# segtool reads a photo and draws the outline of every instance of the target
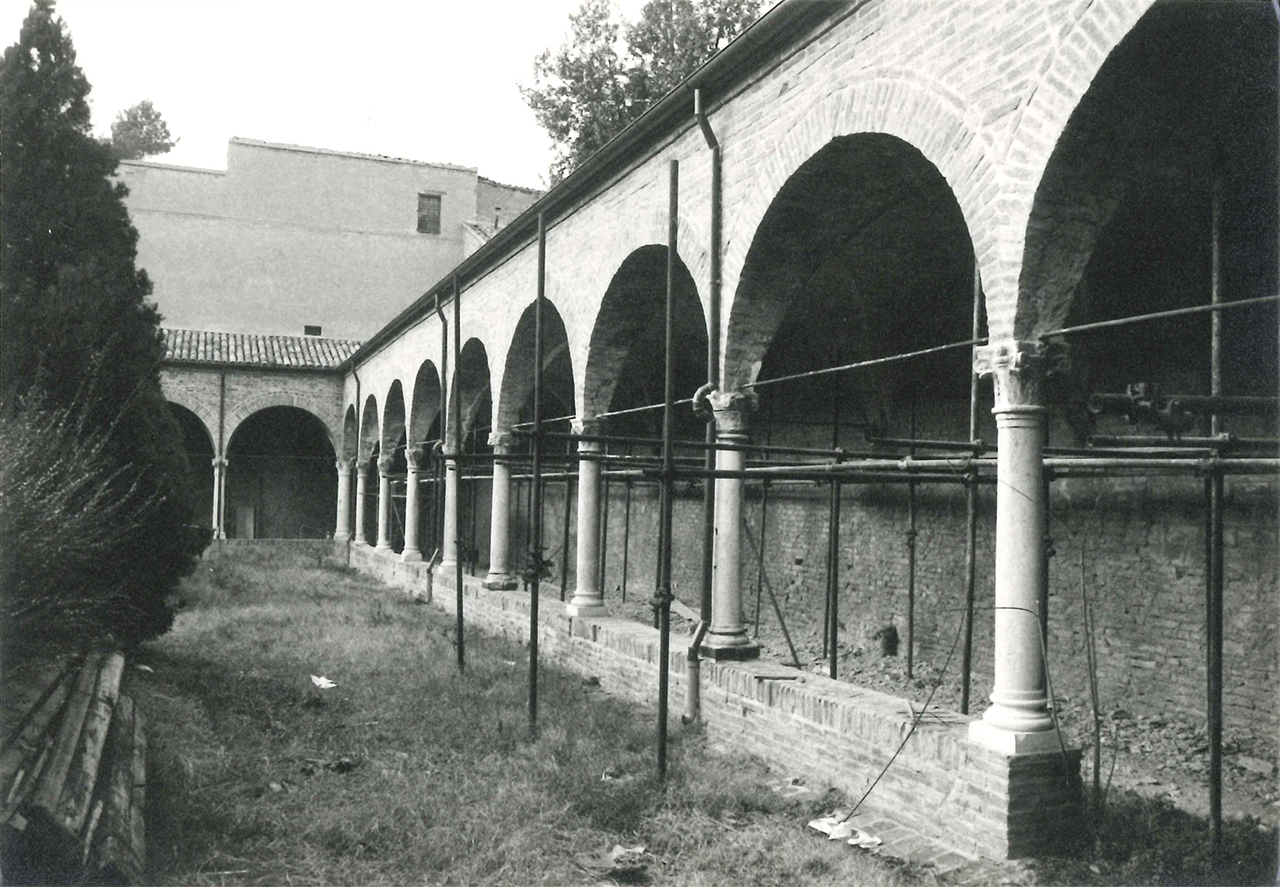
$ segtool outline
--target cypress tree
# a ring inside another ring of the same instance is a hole
[[[3,589],[11,606],[14,594],[35,599],[54,581],[94,583],[111,602],[94,613],[102,628],[124,642],[162,634],[173,618],[164,601],[181,577],[193,569],[199,549],[185,528],[190,522],[188,469],[178,428],[160,391],[159,370],[164,350],[148,275],[135,267],[137,235],[122,201],[128,189],[111,178],[117,163],[113,149],[90,136],[89,84],[77,63],[72,41],[51,0],[36,0],[14,45],[5,50],[0,66],[0,402],[6,423],[61,430],[58,444],[94,453],[92,469],[112,494],[106,499],[87,490],[59,506],[69,509],[112,502],[110,519],[119,530],[86,561],[76,538],[48,539],[49,529],[24,531],[18,499],[34,485],[19,483],[24,466],[9,466],[6,539],[5,568],[26,590]],[[31,466],[30,473],[64,471],[78,463],[73,453],[60,453],[63,468]],[[75,487],[84,476],[65,478],[64,489]]]

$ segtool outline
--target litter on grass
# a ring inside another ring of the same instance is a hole
[[[828,816],[813,820],[808,823],[809,827],[823,834],[827,835],[829,840],[843,840],[849,845],[871,850],[882,844],[881,839],[852,825],[848,820],[848,812],[841,810],[837,810]]]
[[[337,687],[336,683],[326,677],[322,676],[311,675],[311,681],[319,689],[329,689]]]
[[[646,852],[644,845],[629,847],[616,843],[611,850],[579,854],[575,855],[575,862],[583,869],[597,876],[611,876],[634,875],[644,870],[652,861],[652,856]]]

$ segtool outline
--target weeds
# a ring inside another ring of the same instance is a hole
[[[806,804],[785,800],[764,787],[773,776],[754,760],[710,754],[696,730],[674,737],[669,784],[663,790],[654,779],[652,714],[606,696],[577,677],[543,667],[539,736],[529,739],[525,717],[525,655],[521,647],[471,634],[467,673],[458,675],[447,632],[452,619],[304,552],[239,550],[212,558],[181,588],[184,605],[172,633],[149,646],[145,657],[156,673],[133,675],[150,716],[153,755],[149,817],[155,881],[169,883],[426,883],[563,884],[594,880],[574,865],[574,855],[622,844],[646,844],[656,861],[647,874],[653,882],[692,884],[906,884],[918,880],[920,872],[821,841],[804,824],[839,801],[833,793]],[[323,674],[337,683],[332,691],[312,687],[310,674]]]

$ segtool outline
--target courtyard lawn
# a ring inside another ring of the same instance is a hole
[[[543,667],[540,685],[540,735],[531,741],[526,722],[526,649],[470,632],[466,675],[456,673],[452,619],[315,554],[284,548],[237,547],[206,561],[182,588],[183,608],[171,633],[144,649],[129,679],[147,714],[150,744],[148,833],[153,881],[160,883],[222,884],[599,883],[574,858],[624,845],[645,845],[648,866],[631,877],[648,883],[704,884],[932,884],[933,874],[824,840],[804,825],[846,800],[832,791],[800,802],[785,800],[767,785],[783,776],[752,760],[709,753],[699,735],[674,729],[670,777],[665,792],[656,784],[653,712],[607,696],[580,677]],[[337,684],[328,690],[314,686],[312,674]]]

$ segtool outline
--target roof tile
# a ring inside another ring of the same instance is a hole
[[[164,328],[163,332],[166,352],[165,359],[178,362],[257,366],[278,366],[323,369],[334,369],[358,349],[360,341],[309,336],[289,336],[230,333]]]

